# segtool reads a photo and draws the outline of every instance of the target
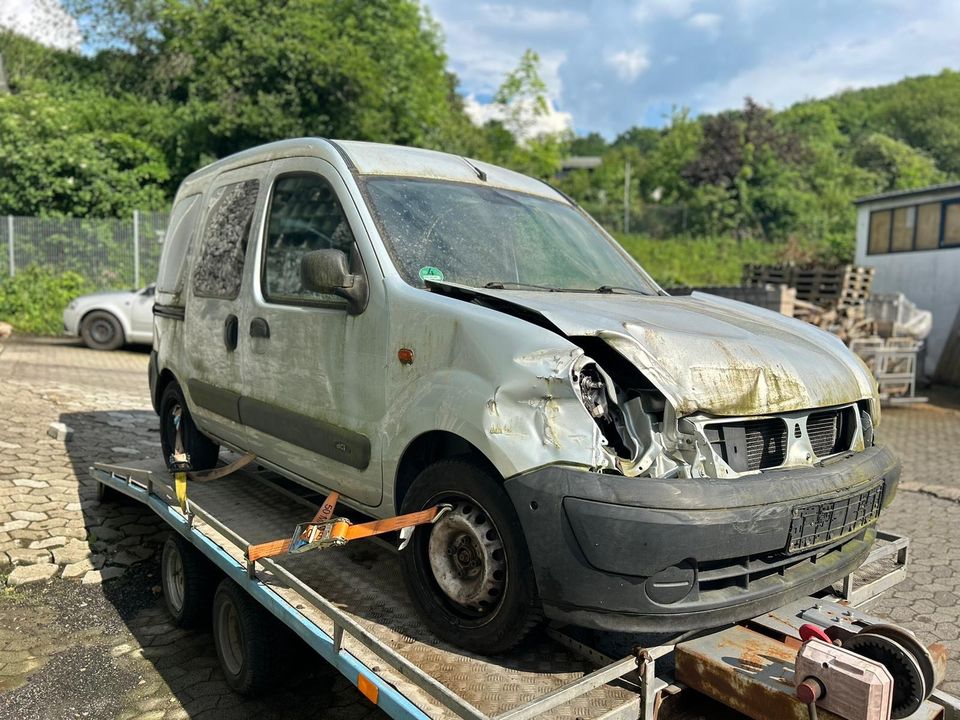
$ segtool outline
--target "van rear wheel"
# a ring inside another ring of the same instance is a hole
[[[215,468],[219,455],[220,446],[201,433],[192,419],[180,386],[175,382],[170,382],[163,390],[160,403],[160,423],[161,445],[164,461],[169,465],[171,455],[175,449],[176,429],[175,419],[179,414],[181,437],[183,447],[189,456],[192,469],[200,471]]]
[[[435,523],[416,528],[409,544],[400,554],[407,590],[424,623],[442,640],[481,654],[503,653],[517,645],[543,620],[530,558],[518,518],[511,502],[498,479],[474,463],[462,460],[443,460],[427,466],[414,481],[403,501],[402,513],[414,512],[439,504],[449,504],[453,509]]]

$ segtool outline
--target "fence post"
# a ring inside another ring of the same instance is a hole
[[[133,239],[134,261],[134,288],[140,289],[140,259],[139,236],[139,224],[140,217],[139,210],[133,210]]]
[[[11,277],[15,276],[14,236],[14,229],[13,216],[8,214],[7,219],[8,243],[8,266],[9,274]]]
[[[630,227],[630,183],[631,165],[629,161],[625,161],[624,189],[624,228],[623,232],[626,234],[629,233]]]

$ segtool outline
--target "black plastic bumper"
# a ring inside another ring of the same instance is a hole
[[[886,448],[872,447],[823,466],[773,471],[732,479],[653,479],[594,473],[567,466],[550,466],[506,480],[505,486],[517,510],[527,540],[545,613],[551,618],[588,627],[629,632],[673,631],[716,626],[754,616],[826,587],[861,565],[875,538],[875,522],[857,523],[857,514],[870,501],[887,506],[892,501],[900,473],[899,463]],[[818,532],[832,525],[841,527],[824,540]],[[851,520],[852,529],[844,530],[844,518]],[[812,530],[814,538],[797,543]]]

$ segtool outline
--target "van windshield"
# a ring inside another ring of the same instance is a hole
[[[505,287],[511,289],[547,289],[557,291],[607,291],[618,290],[657,294],[656,285],[626,254],[577,209],[561,202],[497,188],[449,182],[403,178],[369,178],[366,182],[369,197],[389,251],[399,272],[410,285],[423,286],[425,280],[435,279],[477,287]]]

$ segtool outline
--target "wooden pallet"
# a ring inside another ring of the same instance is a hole
[[[862,305],[870,294],[875,269],[853,265],[827,266],[797,266],[790,264],[772,265],[768,266],[748,264],[743,269],[743,284],[749,286],[772,284],[786,284],[796,288],[796,299],[818,305],[840,307]]]

